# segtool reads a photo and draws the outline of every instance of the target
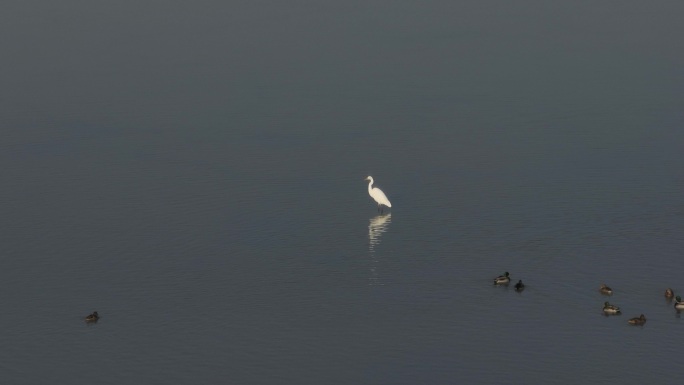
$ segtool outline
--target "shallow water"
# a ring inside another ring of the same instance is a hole
[[[165,383],[325,384],[501,383],[571,384],[580,382],[679,383],[673,373],[684,321],[663,296],[664,289],[684,290],[678,267],[684,243],[681,106],[684,94],[681,3],[670,1],[559,5],[545,2],[321,2],[203,2],[188,4],[47,2],[18,2],[0,15],[5,59],[0,63],[3,184],[1,199],[0,285],[3,301],[1,367],[5,382],[16,384],[71,383],[88,378],[103,384]],[[394,205],[381,216],[367,193],[366,175],[372,175]],[[527,284],[523,293],[492,285],[492,278],[506,271]],[[622,308],[624,314],[605,318],[600,310],[606,299]],[[627,319],[644,313],[649,321],[642,327],[628,326]],[[96,309],[103,316],[97,324],[85,325],[83,317]],[[597,291],[603,281],[615,290],[609,299]]]

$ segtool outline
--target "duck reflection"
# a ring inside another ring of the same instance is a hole
[[[382,285],[384,284],[378,276],[377,267],[378,260],[375,254],[375,248],[379,245],[382,234],[386,232],[391,221],[391,213],[387,214],[379,215],[370,219],[368,228],[369,234],[369,254],[371,258],[371,262],[370,271],[371,269],[370,285]]]

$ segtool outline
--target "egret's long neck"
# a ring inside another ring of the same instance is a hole
[[[371,178],[368,185],[368,190],[369,194],[371,193],[372,189],[372,185],[374,181],[372,178]]]

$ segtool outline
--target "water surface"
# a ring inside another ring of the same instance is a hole
[[[3,167],[0,285],[3,300],[1,368],[8,384],[72,383],[87,378],[102,384],[165,383],[316,384],[519,383],[575,384],[579,382],[678,383],[673,370],[683,326],[681,317],[663,297],[664,289],[684,290],[678,267],[684,243],[681,106],[684,95],[682,3],[674,1],[552,4],[540,1],[506,2],[478,2],[245,2],[15,2],[0,15],[3,57],[0,67],[0,161]],[[380,216],[363,180],[371,174],[394,206]],[[506,271],[527,284],[524,292],[492,285],[492,278]],[[623,316],[604,317],[600,310],[605,299],[623,308]],[[644,313],[649,319],[644,327],[629,326],[626,319]],[[97,309],[103,318],[89,326],[81,318]],[[615,289],[609,299],[597,291],[603,281]]]

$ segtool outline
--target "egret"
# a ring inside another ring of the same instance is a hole
[[[369,195],[377,202],[378,207],[378,211],[382,213],[382,205],[386,206],[390,208],[392,207],[391,203],[386,196],[383,191],[376,187],[374,189],[372,186],[374,182],[373,178],[369,175],[365,180],[369,180],[368,191]]]

